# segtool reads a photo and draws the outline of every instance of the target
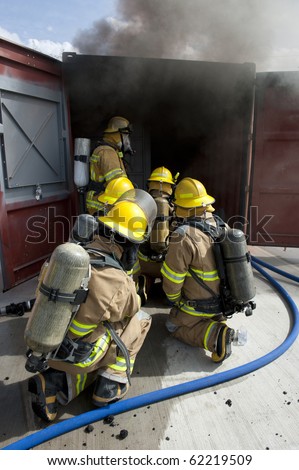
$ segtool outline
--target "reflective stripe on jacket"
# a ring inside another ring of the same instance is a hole
[[[201,316],[211,316],[204,312],[198,311],[193,307],[186,304],[186,299],[190,300],[207,299],[211,297],[211,293],[197,283],[188,271],[190,267],[196,274],[201,279],[218,295],[219,293],[219,279],[213,251],[213,243],[209,236],[198,229],[187,225],[182,225],[174,231],[171,237],[167,254],[161,270],[163,281],[163,289],[169,301],[177,305],[179,309],[190,315]],[[211,213],[207,217],[212,218]]]

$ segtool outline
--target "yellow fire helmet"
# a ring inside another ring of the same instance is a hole
[[[107,127],[104,131],[104,133],[115,133],[117,132],[130,134],[132,131],[129,121],[125,118],[120,116],[113,116],[109,121]]]
[[[117,199],[124,193],[129,190],[134,188],[134,187],[131,181],[126,177],[120,177],[109,181],[109,182],[106,187],[104,192],[99,195],[98,197],[98,201],[107,204],[111,205],[114,204]]]
[[[212,196],[208,195],[205,187],[200,181],[187,177],[181,180],[176,187],[174,195],[174,204],[176,207],[176,213],[179,217],[179,209],[206,208],[215,202],[215,200]]]
[[[176,179],[179,174],[178,173],[174,179],[172,173],[165,167],[158,167],[153,171],[148,179],[148,191],[156,190],[164,192],[169,195],[172,195],[173,189]]]
[[[173,185],[175,182],[173,178],[172,174],[166,167],[162,166],[163,167],[159,167],[152,171],[152,172],[149,178],[148,177],[148,181],[154,181],[168,183]]]
[[[115,203],[106,215],[99,217],[99,221],[124,237],[134,243],[141,243],[147,239],[152,229],[153,224],[157,215],[157,207],[153,198],[146,191],[139,189],[132,189],[125,192]]]

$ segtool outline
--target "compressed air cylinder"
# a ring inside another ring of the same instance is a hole
[[[25,330],[24,337],[26,343],[29,349],[36,353],[46,354],[54,350],[61,344],[66,332],[74,310],[75,306],[68,302],[62,302],[52,296],[53,300],[39,290],[29,319]],[[66,294],[73,294],[75,290],[80,288],[82,280],[88,276],[90,258],[87,252],[79,245],[72,243],[65,243],[57,247],[52,254],[42,282],[49,289],[53,289],[51,293]]]
[[[153,200],[155,200],[157,207],[157,217],[154,224],[150,237],[150,241],[151,249],[157,253],[161,253],[166,252],[169,233],[169,204],[167,199],[162,197],[157,197]]]
[[[74,182],[78,189],[87,186],[89,182],[89,168],[90,146],[90,139],[84,138],[76,138],[74,144]]]
[[[249,254],[245,236],[241,230],[235,229],[228,229],[225,238],[221,243],[222,251],[225,264],[227,277],[232,295],[237,301],[246,303],[252,299],[255,295],[255,289],[253,273]]]

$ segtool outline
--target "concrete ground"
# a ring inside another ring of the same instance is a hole
[[[84,426],[38,445],[34,449],[53,450],[123,449],[172,450],[202,449],[207,450],[299,450],[299,343],[297,338],[284,353],[268,363],[238,378],[177,396],[173,398],[115,415],[110,424],[103,420],[92,423],[93,429],[89,433]],[[234,328],[245,327],[248,337],[246,345],[233,348],[233,355],[220,365],[214,364],[207,353],[179,342],[169,337],[164,325],[169,308],[158,294],[143,308],[153,316],[152,327],[137,358],[128,398],[163,389],[180,384],[187,384],[192,381],[236,368],[256,360],[260,364],[261,358],[268,354],[272,358],[272,352],[286,340],[292,328],[292,313],[285,301],[259,273],[254,270],[257,291],[256,300],[257,307],[252,316],[247,318],[244,314],[237,314],[227,323]],[[27,381],[31,374],[24,369],[26,349],[23,338],[24,329],[30,312],[21,317],[0,316],[0,435],[1,449],[48,426],[33,415],[27,390]],[[252,255],[299,277],[299,249],[249,247]],[[94,409],[90,403],[91,390],[87,390],[68,406],[60,408],[57,423]],[[27,300],[35,296],[36,278],[1,295],[0,306]],[[299,304],[298,283],[270,271],[266,271],[284,287],[295,302]],[[119,439],[120,430],[125,430],[129,433],[125,439]]]

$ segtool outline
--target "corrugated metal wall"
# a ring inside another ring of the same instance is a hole
[[[0,236],[1,290],[6,290],[37,274],[43,262],[52,252],[56,245],[67,239],[71,223],[71,217],[74,210],[75,199],[72,194],[73,188],[70,163],[69,132],[67,125],[67,114],[61,76],[61,63],[51,58],[0,39],[0,137],[1,141],[0,152],[1,161],[0,174],[0,215],[1,219]]]
[[[255,145],[251,194],[250,235],[251,243],[258,245],[268,245],[290,247],[299,247],[299,219],[298,215],[299,203],[299,188],[298,184],[299,166],[299,72],[287,72],[285,73],[272,73],[258,74],[255,121]]]

